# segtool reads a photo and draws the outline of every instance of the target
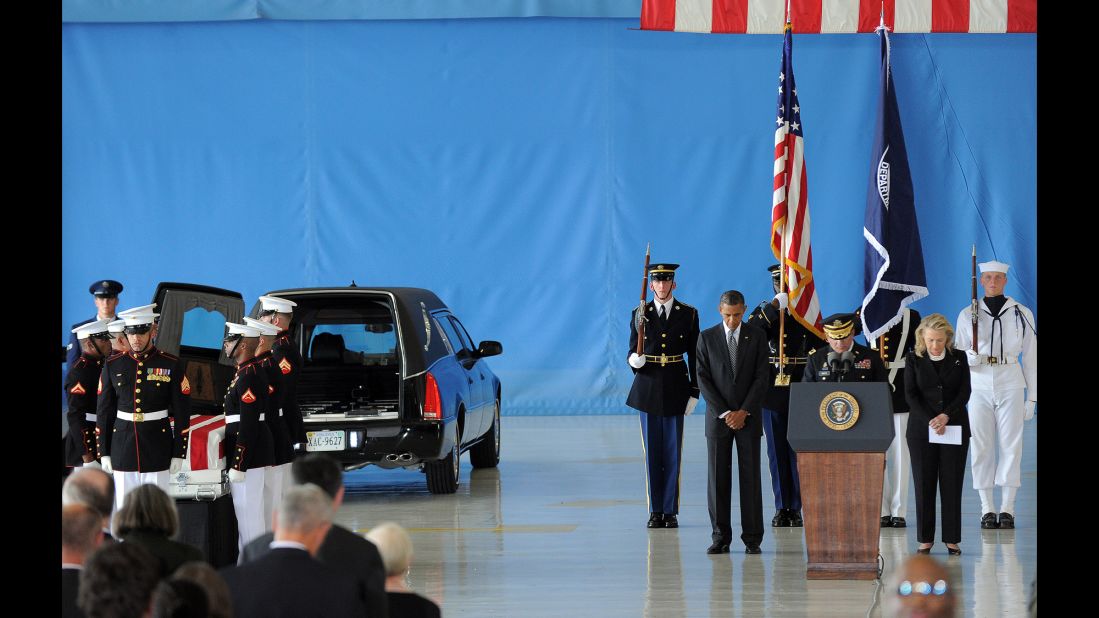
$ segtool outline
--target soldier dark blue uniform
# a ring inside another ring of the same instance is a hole
[[[683,420],[685,414],[697,401],[699,390],[697,381],[695,352],[699,331],[699,316],[695,308],[673,298],[672,292],[675,288],[674,273],[678,264],[665,264],[650,265],[650,286],[654,292],[654,300],[646,304],[644,317],[646,321],[643,356],[636,355],[638,339],[637,308],[631,313],[629,361],[636,374],[626,404],[639,411],[646,459],[650,514],[648,528],[678,527],[679,484]]]
[[[78,467],[96,460],[97,451],[95,438],[98,382],[105,358],[111,354],[110,337],[107,327],[108,319],[94,321],[73,329],[82,350],[81,355],[68,370],[64,384],[66,389],[68,432],[66,438],[65,461],[68,467]],[[90,351],[83,348],[90,347]]]
[[[282,411],[282,403],[285,380],[281,371],[272,360],[272,351],[264,347],[273,344],[275,336],[279,334],[281,329],[275,325],[261,320],[245,317],[243,322],[260,331],[261,335],[255,360],[268,381],[268,407],[266,413],[266,423],[272,435],[274,455],[274,463],[266,471],[264,487],[264,512],[266,527],[271,528],[273,524],[273,513],[280,507],[286,487],[284,476],[291,474],[289,466],[294,457],[294,449],[286,419]]]
[[[858,322],[853,313],[843,313],[830,316],[824,321],[824,329],[830,343],[811,352],[803,377],[803,382],[887,382],[888,375],[878,353],[864,346],[854,343],[854,335],[859,331]],[[836,366],[830,366],[827,357],[830,350],[838,353],[851,352],[850,364],[837,361]]]
[[[155,483],[167,492],[170,473],[178,472],[187,453],[187,435],[190,417],[190,385],[179,359],[155,348],[150,338],[155,313],[126,316],[126,331],[132,350],[128,353],[119,353],[109,358],[104,365],[98,386],[97,427],[99,453],[105,470],[115,474],[117,508],[121,508],[125,493],[144,483]]]
[[[302,361],[302,357],[290,335],[290,322],[295,302],[272,296],[260,296],[261,307],[260,320],[279,326],[282,330],[273,345],[271,361],[282,375],[282,383],[281,410],[289,432],[292,443],[303,444],[307,441],[302,414],[296,396]]]
[[[772,520],[772,527],[802,527],[800,483],[796,453],[787,440],[790,388],[788,384],[776,384],[780,362],[780,311],[785,312],[782,340],[784,344],[784,373],[792,384],[800,381],[810,352],[826,342],[793,318],[787,309],[779,309],[780,300],[768,300],[760,304],[744,321],[761,328],[768,334],[770,373],[763,408],[763,425],[768,448],[768,459],[776,512]],[[776,264],[769,267],[775,291],[780,292],[780,266]]]

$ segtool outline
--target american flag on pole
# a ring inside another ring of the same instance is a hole
[[[775,134],[774,186],[772,216],[771,248],[776,258],[782,263],[784,250],[790,314],[800,323],[823,339],[820,303],[813,276],[803,132],[796,86],[792,69],[792,29],[788,21],[785,29],[781,72],[779,76],[777,126]]]
[[[920,236],[915,209],[914,194],[898,107],[890,69],[888,32],[883,25],[879,30],[881,38],[881,93],[879,101],[863,234],[865,239],[864,282],[866,290],[861,313],[864,333],[868,341],[879,337],[902,319],[904,307],[928,295]]]

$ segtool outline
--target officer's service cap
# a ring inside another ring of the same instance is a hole
[[[259,329],[253,327],[248,325],[232,322],[226,322],[227,332],[225,339],[230,340],[244,337],[245,338],[258,338],[261,334]]]
[[[675,271],[679,266],[679,264],[665,263],[658,263],[649,265],[649,273],[652,280],[659,281],[674,280]]]
[[[89,289],[90,293],[97,297],[106,298],[112,298],[117,297],[119,293],[123,291],[123,286],[120,282],[112,280],[99,280],[92,284]]]
[[[261,336],[270,336],[277,335],[282,331],[279,327],[269,323],[263,322],[257,319],[249,317],[244,317],[243,320],[246,325],[256,329],[259,331]]]
[[[79,340],[83,340],[90,337],[103,338],[109,338],[108,324],[112,321],[108,318],[87,323],[72,329],[72,333],[76,334]]]
[[[768,271],[773,279],[780,279],[781,275],[781,264],[773,264],[767,268]]]
[[[152,312],[144,312],[127,315],[123,317],[125,324],[125,332],[130,333],[143,333],[149,329],[143,327],[151,327],[155,320],[160,315]]]
[[[837,313],[826,318],[823,322],[823,328],[827,336],[832,339],[844,339],[860,332],[859,323],[854,313]]]
[[[264,295],[259,297],[261,304],[261,309],[263,313],[270,313],[275,312],[288,314],[292,313],[296,303],[289,300],[277,297]]]
[[[990,262],[985,262],[978,265],[982,274],[986,272],[997,272],[1006,274],[1010,266],[1005,263],[997,261],[988,261]]]
[[[117,317],[124,318],[130,315],[153,313],[157,305],[155,302],[150,304],[131,308],[117,313]]]
[[[108,327],[108,331],[114,336],[118,335],[123,333],[125,328],[125,319],[117,319],[109,322]]]

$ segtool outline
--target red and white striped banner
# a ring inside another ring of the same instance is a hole
[[[870,33],[878,27],[883,6],[885,23],[895,33],[967,32],[972,33],[1020,33],[1035,32],[1037,23],[1036,0],[884,0],[802,0],[790,0],[791,21],[794,33]],[[642,0],[640,29],[703,33],[782,34],[785,22],[787,0]]]
[[[204,470],[218,470],[225,467],[224,460],[225,415],[221,414],[216,416],[200,415],[192,415],[189,428],[188,455],[189,470],[193,471]]]

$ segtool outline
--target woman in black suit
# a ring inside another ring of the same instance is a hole
[[[966,353],[953,349],[954,330],[943,315],[936,313],[923,318],[917,330],[915,350],[907,355],[905,369],[905,395],[910,408],[906,437],[910,451],[916,498],[917,539],[920,544],[917,553],[929,554],[934,541],[937,485],[942,495],[942,538],[951,556],[960,554],[962,486],[970,437],[970,430],[966,406],[971,393],[970,374]],[[948,426],[960,426],[961,445],[930,443],[930,432],[943,436]]]

